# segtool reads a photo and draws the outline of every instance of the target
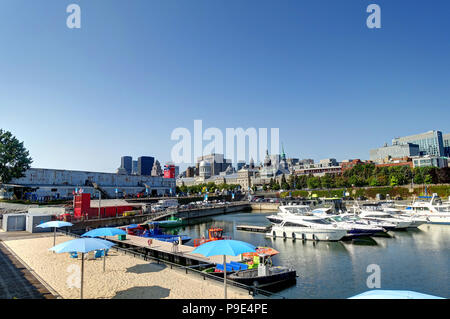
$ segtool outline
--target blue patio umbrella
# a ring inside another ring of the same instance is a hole
[[[256,252],[256,247],[248,243],[242,241],[232,240],[214,240],[201,245],[192,251],[192,253],[200,254],[206,257],[221,255],[223,255],[224,273],[224,296],[226,300],[227,294],[226,269],[226,255],[236,256],[245,253],[252,252]]]
[[[110,248],[116,244],[105,240],[94,238],[80,238],[61,243],[49,249],[57,253],[74,252],[81,253],[81,279],[80,296],[83,300],[83,287],[84,265],[84,254],[96,250],[105,250]]]
[[[378,290],[374,289],[376,290],[371,290],[354,296],[347,299],[446,299],[444,298],[435,296],[416,292],[412,291],[400,290]]]
[[[54,241],[53,245],[55,246],[56,242],[56,228],[65,227],[69,227],[73,225],[73,224],[69,222],[59,221],[49,221],[51,222],[46,222],[38,225],[35,227],[44,228],[49,228],[53,227],[54,229]]]
[[[82,237],[102,237],[120,235],[124,235],[127,233],[123,230],[118,228],[110,227],[107,227],[103,228],[98,228],[87,232],[82,235]],[[103,263],[103,271],[105,271],[106,263],[106,250],[104,250]]]
[[[110,227],[107,227],[103,228],[98,228],[87,232],[80,236],[85,237],[100,237],[111,236],[120,235],[124,235],[127,233],[123,230],[118,228]]]

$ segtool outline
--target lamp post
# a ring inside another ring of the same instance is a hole
[[[99,209],[98,218],[101,219],[101,193],[99,189]]]

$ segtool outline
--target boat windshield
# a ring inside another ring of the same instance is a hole
[[[341,222],[345,221],[345,217],[339,216],[334,216],[329,218],[334,221]]]
[[[309,222],[319,224],[332,224],[332,223],[329,219],[329,218],[325,219],[312,219],[307,221]]]
[[[286,210],[291,213],[296,214],[302,214],[309,213],[310,211],[309,207],[286,207]]]

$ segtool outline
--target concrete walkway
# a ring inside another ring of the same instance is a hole
[[[55,298],[43,284],[13,255],[11,253],[0,240],[0,299],[53,299]]]

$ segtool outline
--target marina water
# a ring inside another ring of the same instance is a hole
[[[270,246],[281,252],[273,258],[274,265],[293,266],[297,271],[298,276],[296,284],[277,293],[287,298],[347,298],[368,290],[366,280],[373,272],[367,272],[367,267],[373,263],[381,267],[381,289],[411,290],[443,297],[450,298],[450,225],[437,225],[425,224],[416,229],[401,231],[390,232],[392,237],[366,237],[355,240],[332,242],[295,241],[289,240],[266,238],[264,234],[241,231],[236,230],[236,225],[270,225],[265,217],[275,212],[243,212],[195,220],[179,230],[179,234],[185,234],[194,238],[207,237],[207,230],[212,227],[219,227],[224,229],[224,235],[230,236],[234,239],[245,241],[257,246]],[[192,239],[187,245],[193,245]]]

